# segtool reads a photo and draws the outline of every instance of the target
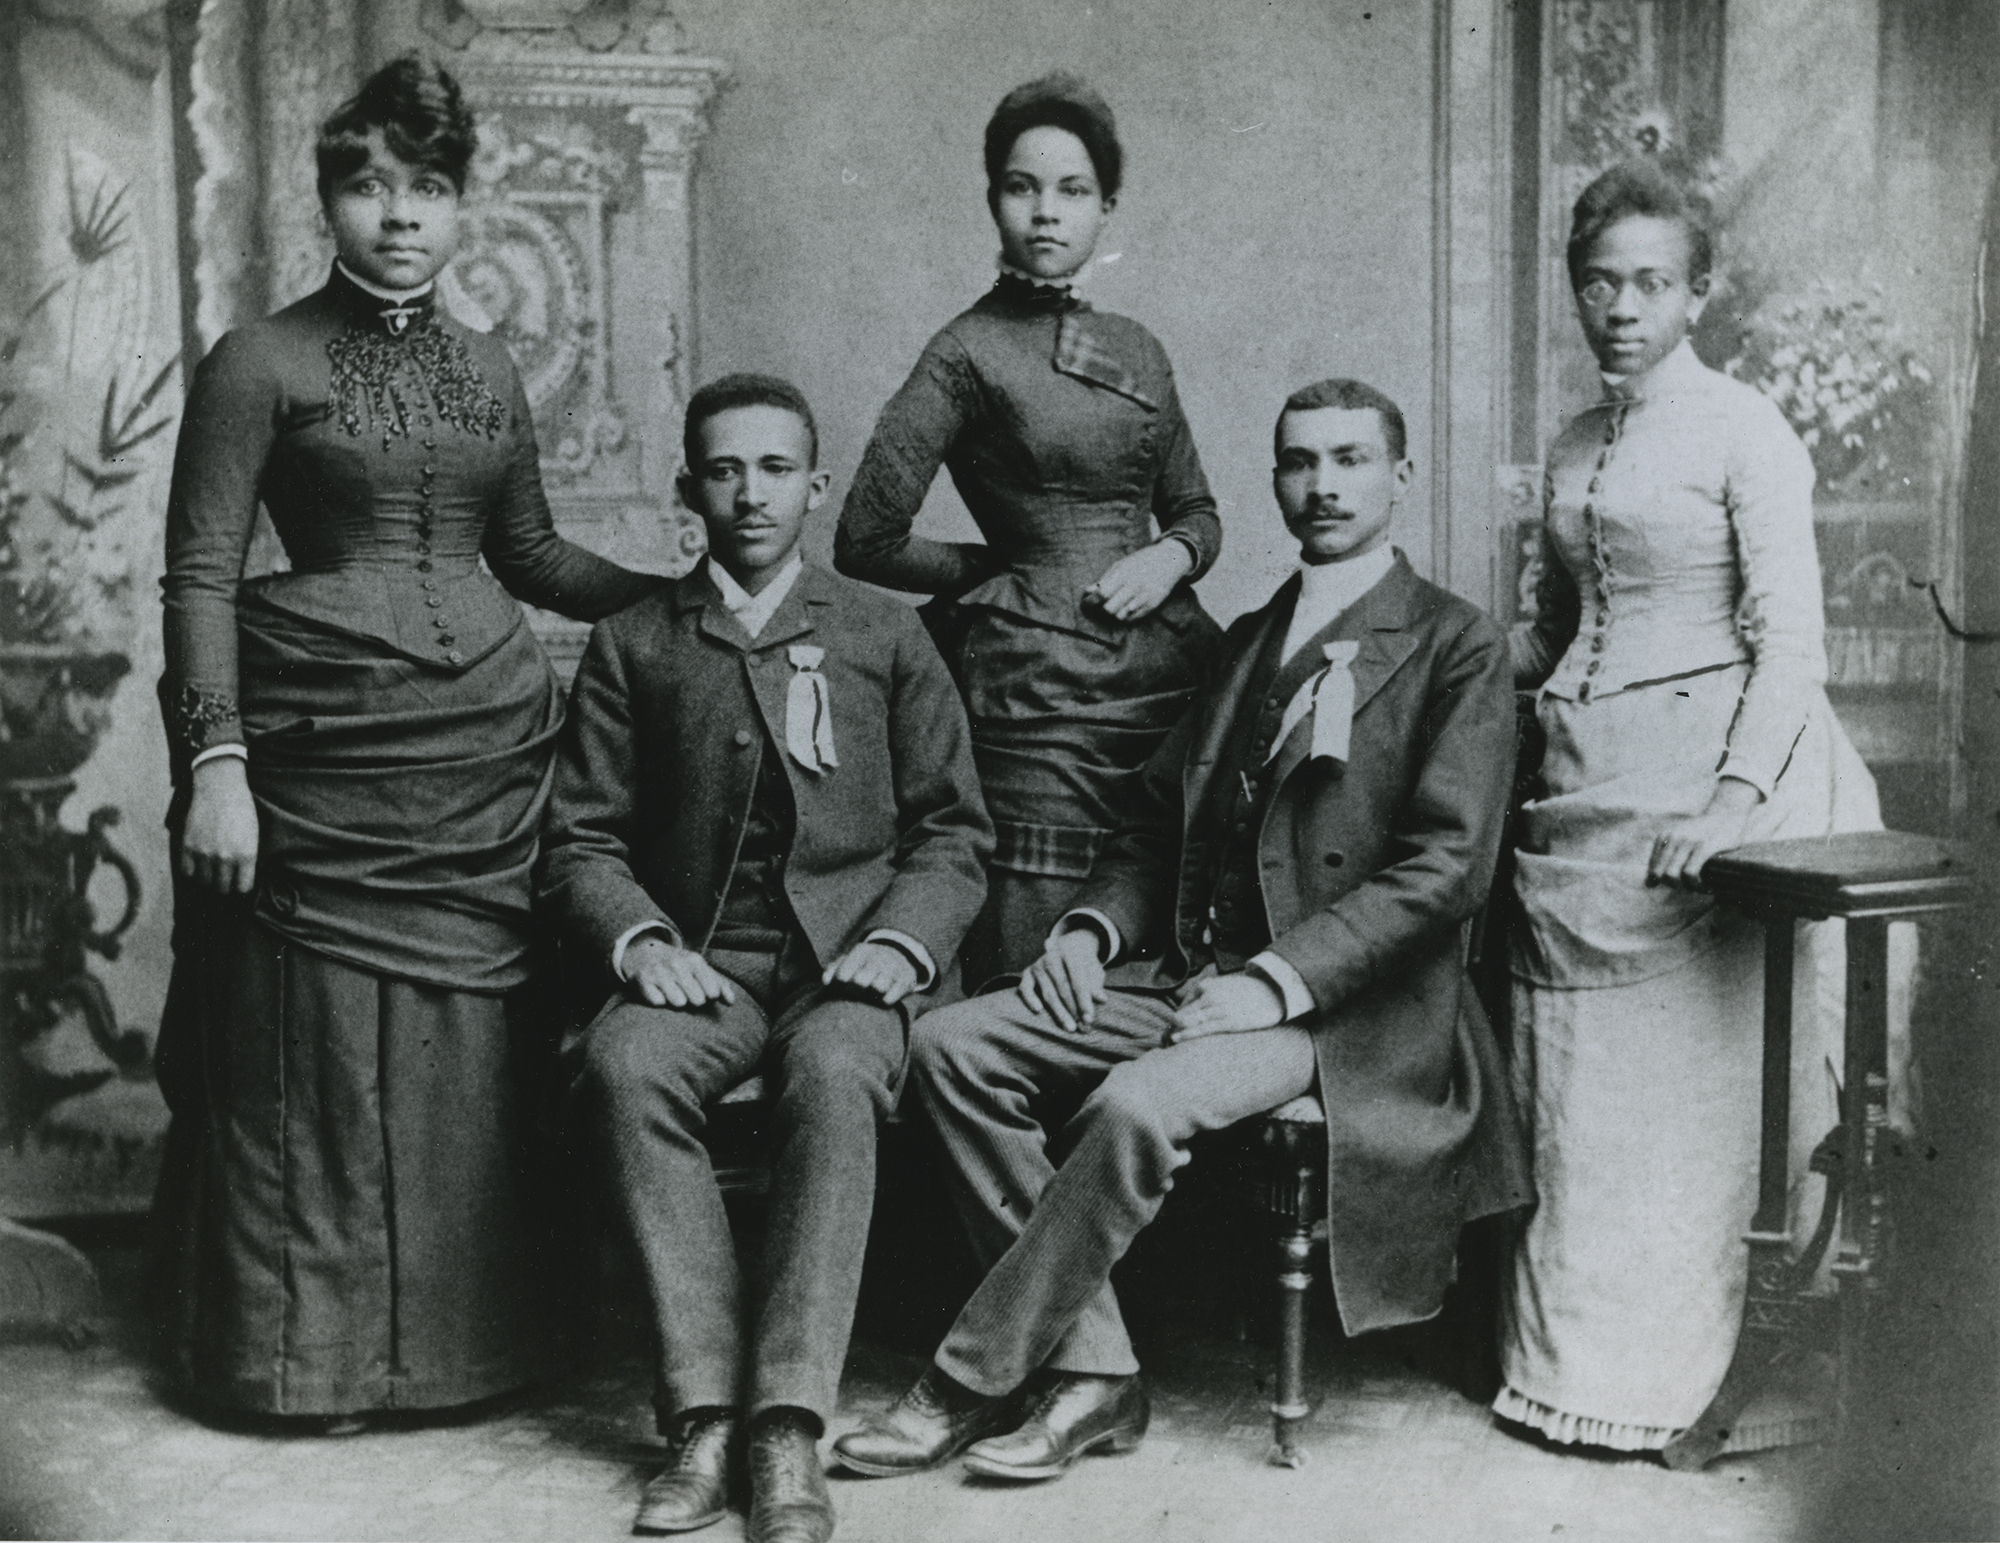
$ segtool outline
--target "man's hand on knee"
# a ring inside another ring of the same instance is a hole
[[[1077,1032],[1093,1023],[1098,1006],[1106,999],[1105,972],[1101,956],[1102,941],[1096,927],[1081,924],[1052,937],[1044,954],[1031,965],[1023,975],[1017,989],[1022,1001],[1037,1015],[1051,1015],[1064,1030]]]
[[[695,1009],[716,1001],[732,1004],[736,1001],[734,986],[699,954],[677,945],[655,933],[637,938],[627,947],[624,961],[628,988],[637,998],[655,1007]]]
[[[1169,1044],[1210,1034],[1254,1031],[1278,1026],[1285,1020],[1285,1002],[1278,988],[1258,974],[1245,972],[1205,978],[1196,982],[1174,1013],[1175,1024],[1168,1034]]]
[[[885,942],[864,942],[849,951],[825,970],[822,979],[824,986],[845,986],[861,994],[875,997],[885,1006],[892,1006],[914,991],[918,982],[918,965],[902,949]]]

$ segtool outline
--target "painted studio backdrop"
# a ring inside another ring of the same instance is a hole
[[[1420,481],[1394,536],[1420,570],[1512,621],[1528,606],[1542,449],[1597,385],[1571,313],[1560,253],[1569,203],[1598,170],[1629,154],[1660,155],[1709,194],[1721,223],[1720,282],[1696,342],[1704,358],[1770,393],[1813,452],[1832,699],[1880,782],[1891,826],[1944,833],[1966,809],[1964,655],[1939,617],[1967,618],[1967,485],[1987,448],[1969,442],[1979,338],[1975,278],[1994,169],[1992,8],[1975,0],[1233,0],[1217,3],[724,0],[340,0],[3,0],[0,6],[0,983],[0,1214],[29,1218],[144,1208],[165,1121],[149,1063],[168,973],[167,765],[156,705],[162,524],[184,372],[227,330],[317,288],[332,254],[316,205],[311,149],[317,122],[381,61],[416,46],[458,72],[482,113],[466,246],[444,281],[445,304],[513,349],[536,413],[549,491],[565,534],[632,565],[681,572],[701,535],[672,499],[681,402],[699,378],[741,368],[791,375],[816,405],[837,500],[877,413],[930,333],[991,280],[979,152],[984,115],[1007,87],[1057,65],[1092,77],[1118,109],[1131,173],[1088,293],[1161,336],[1223,510],[1227,548],[1202,595],[1224,621],[1263,599],[1288,563],[1269,489],[1269,423],[1288,390],[1329,373],[1368,378],[1405,405]],[[923,519],[939,535],[971,531],[942,482]],[[581,630],[546,620],[557,658],[574,661]]]

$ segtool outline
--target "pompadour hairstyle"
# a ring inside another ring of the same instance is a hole
[[[819,444],[816,421],[804,394],[791,382],[776,376],[752,373],[737,373],[720,377],[700,387],[689,400],[685,415],[682,450],[689,471],[697,470],[702,450],[700,431],[707,421],[726,411],[746,406],[765,405],[787,410],[801,419],[808,433],[810,464],[816,469]]]
[[[985,130],[984,155],[989,204],[995,200],[1011,149],[1023,133],[1037,127],[1056,127],[1074,134],[1083,144],[1091,160],[1103,198],[1115,198],[1121,186],[1123,157],[1112,110],[1105,98],[1080,77],[1066,72],[1055,72],[1013,89],[1000,101]]]
[[[1566,259],[1572,290],[1580,288],[1581,276],[1596,240],[1612,225],[1632,216],[1648,216],[1680,223],[1687,236],[1689,284],[1696,284],[1710,276],[1714,256],[1706,209],[1666,170],[1650,160],[1629,160],[1607,170],[1587,186],[1574,205]]]
[[[1274,454],[1278,444],[1278,435],[1286,414],[1322,409],[1375,410],[1381,418],[1386,445],[1392,458],[1400,463],[1406,457],[1406,432],[1403,416],[1397,404],[1384,393],[1358,380],[1343,378],[1329,378],[1300,389],[1287,398],[1274,428]]]
[[[454,76],[433,62],[409,52],[380,68],[323,122],[315,149],[318,195],[324,204],[335,184],[367,163],[367,132],[380,128],[387,148],[401,160],[443,174],[463,194],[468,166],[478,146],[475,119]]]

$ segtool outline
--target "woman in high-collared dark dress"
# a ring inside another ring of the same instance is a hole
[[[834,560],[845,574],[938,598],[925,612],[967,699],[982,786],[999,835],[987,907],[964,949],[968,988],[1033,959],[1118,818],[1124,787],[1192,699],[1220,633],[1189,587],[1218,556],[1222,531],[1162,347],[1133,320],[1091,309],[1073,289],[1117,200],[1122,164],[1112,113],[1099,94],[1073,77],[1054,75],[1018,88],[1003,100],[985,132],[988,203],[1001,237],[1001,278],[990,292],[936,335],[881,417],[840,514]],[[941,464],[947,468],[986,542],[947,543],[912,535],[912,523]]]
[[[527,1381],[546,1327],[534,1321],[513,1057],[521,1039],[530,876],[561,708],[556,680],[514,596],[586,621],[622,608],[656,584],[557,538],[544,500],[529,406],[502,342],[467,331],[436,308],[434,279],[453,252],[474,124],[450,76],[410,57],[384,68],[326,122],[318,147],[320,195],[340,256],[324,289],[222,339],[194,374],[181,431],[168,516],[163,697],[175,767],[176,959],[158,1057],[173,1120],[155,1221],[162,1318],[172,1362],[197,1396],[213,1406],[270,1414],[326,1416],[465,1403]],[[241,570],[260,500],[292,561],[290,572],[245,582]]]

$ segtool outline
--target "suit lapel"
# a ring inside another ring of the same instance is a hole
[[[810,564],[805,565],[783,600],[754,640],[737,616],[729,610],[705,565],[682,582],[682,594],[678,603],[681,610],[699,607],[702,611],[699,627],[702,633],[741,652],[766,649],[810,633],[815,629],[813,610],[833,603],[828,577]]]
[[[1274,632],[1280,639],[1289,624],[1301,584],[1296,574],[1276,591],[1256,626],[1244,635],[1242,646],[1229,662],[1225,673],[1205,695],[1183,774],[1184,821],[1193,823],[1217,764],[1247,702],[1249,689],[1266,649],[1271,646]]]
[[[676,610],[682,612],[697,608],[701,613],[697,625],[702,634],[740,653],[748,650],[753,645],[747,630],[729,609],[710,575],[708,566],[705,561],[696,571],[680,581],[676,598]]]
[[[1413,573],[1399,554],[1393,566],[1376,585],[1301,647],[1299,654],[1319,656],[1325,644],[1338,641],[1355,641],[1360,645],[1349,669],[1354,683],[1353,714],[1358,718],[1365,707],[1416,649],[1419,641],[1410,628]],[[1312,737],[1311,713],[1295,724],[1275,762],[1275,786],[1280,786],[1307,757]]]
[[[761,650],[789,642],[812,632],[815,627],[815,610],[833,603],[830,581],[824,573],[808,563],[802,570],[790,590],[754,641],[753,649]]]

